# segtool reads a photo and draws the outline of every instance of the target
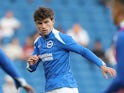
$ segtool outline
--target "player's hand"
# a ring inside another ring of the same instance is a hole
[[[104,65],[105,66],[101,66],[101,69],[103,74],[106,79],[108,79],[107,73],[109,73],[111,78],[117,77],[116,76],[116,71],[112,68],[108,67]]]
[[[22,87],[24,87],[24,88],[27,92],[28,93],[35,93],[34,89],[29,85],[28,84]]]
[[[36,55],[32,56],[30,56],[27,61],[29,64],[29,65],[33,65],[33,64],[37,63],[37,62],[39,59],[40,58]]]

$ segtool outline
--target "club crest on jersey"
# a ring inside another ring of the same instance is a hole
[[[47,42],[47,48],[51,48],[53,45],[53,41],[51,40]]]

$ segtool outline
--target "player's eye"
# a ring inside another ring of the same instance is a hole
[[[42,24],[42,22],[38,22],[37,24]]]
[[[46,21],[44,22],[45,24],[49,22],[50,21]]]

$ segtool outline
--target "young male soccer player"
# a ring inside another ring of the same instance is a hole
[[[44,69],[45,73],[46,83],[45,89],[46,93],[78,93],[78,91],[75,79],[74,78],[71,71],[69,61],[69,53],[70,51],[75,52],[81,55],[87,59],[93,62],[99,67],[101,68],[103,74],[107,79],[107,73],[109,73],[111,77],[114,77],[116,74],[115,70],[106,66],[104,62],[96,56],[89,50],[76,43],[71,37],[65,34],[63,34],[55,29],[54,28],[54,14],[52,10],[52,9],[45,7],[40,7],[35,11],[34,16],[34,20],[38,29],[38,31],[40,35],[35,41],[34,44],[34,50],[33,55],[29,57],[27,67],[28,70],[32,72],[33,71],[35,71],[39,63],[42,62],[43,64]]]
[[[26,93],[35,93],[33,89],[24,79],[25,78],[22,78],[20,74],[17,70],[15,66],[14,66],[10,60],[0,48],[0,67],[8,74],[13,78],[16,84],[16,86],[17,88],[22,87],[28,92]]]
[[[118,91],[123,88],[124,90],[124,0],[113,0],[112,3],[112,7],[111,5],[112,9],[112,13],[114,24],[118,26],[119,28],[118,32],[116,36],[115,47],[116,51],[117,67],[117,76],[113,81],[111,85],[109,87],[105,92],[106,93],[114,93]],[[121,90],[121,93],[124,93],[124,91],[122,92]]]

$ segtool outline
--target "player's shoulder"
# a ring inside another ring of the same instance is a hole
[[[35,39],[34,44],[36,44],[38,42],[41,37],[42,36],[39,36]]]
[[[62,43],[65,44],[65,41],[70,38],[70,36],[55,29],[52,30],[52,31],[56,39]]]

